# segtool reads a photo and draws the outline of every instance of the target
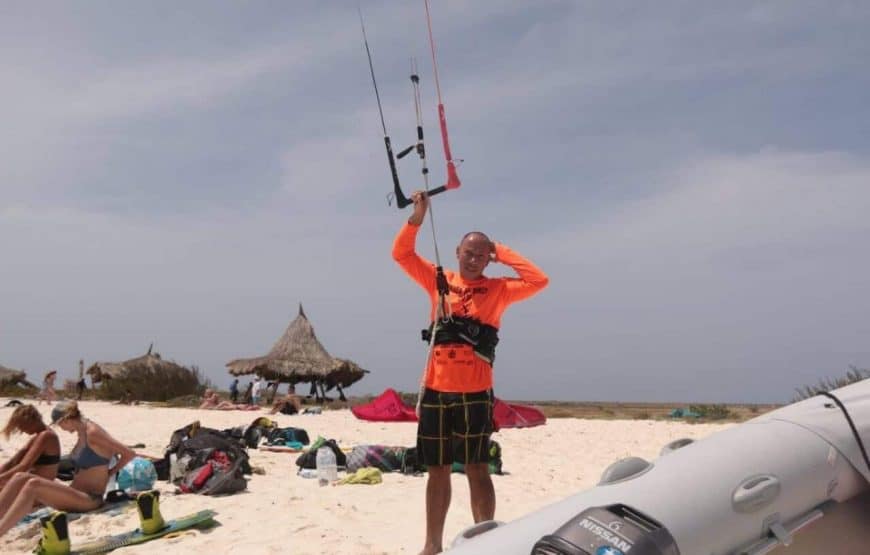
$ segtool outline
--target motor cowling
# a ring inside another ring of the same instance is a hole
[[[661,524],[637,510],[621,504],[599,507],[590,507],[571,519],[553,533],[543,537],[533,546],[532,555],[679,555],[679,550],[673,537]]]

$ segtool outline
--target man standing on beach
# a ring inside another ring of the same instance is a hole
[[[85,390],[86,390],[86,384],[84,376],[84,365],[83,360],[80,359],[79,364],[79,378],[76,385],[77,393],[77,400],[81,400]]]
[[[252,405],[259,405],[262,389],[262,381],[260,376],[257,376],[253,382],[252,393]]]
[[[532,263],[504,245],[492,242],[485,234],[476,231],[465,234],[456,250],[459,272],[443,271],[449,286],[448,302],[452,311],[452,319],[438,326],[431,356],[427,363],[417,436],[417,450],[428,471],[426,495],[426,540],[421,554],[428,555],[442,551],[443,529],[451,497],[450,473],[453,461],[464,464],[470,490],[471,508],[475,523],[493,519],[495,511],[495,493],[489,473],[489,439],[492,432],[493,382],[492,367],[501,315],[508,305],[534,295],[547,285],[548,277]],[[438,300],[435,266],[418,255],[415,250],[416,236],[427,212],[429,200],[425,193],[418,191],[413,194],[414,212],[398,233],[393,246],[392,257],[411,278],[424,288],[429,295],[432,306],[430,320],[435,320]],[[501,263],[513,268],[519,278],[488,278],[482,274],[489,262]]]
[[[239,378],[234,378],[231,383],[229,389],[230,399],[233,404],[237,403],[239,392]]]

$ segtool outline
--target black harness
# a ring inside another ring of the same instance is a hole
[[[446,322],[439,323],[434,341],[434,345],[457,343],[471,345],[476,355],[492,365],[495,358],[495,348],[499,341],[497,328],[472,318],[455,316]],[[430,343],[433,325],[420,331],[423,341]]]

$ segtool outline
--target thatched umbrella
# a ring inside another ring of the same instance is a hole
[[[91,377],[93,383],[99,383],[102,381],[120,377],[126,372],[134,372],[144,370],[154,370],[158,369],[177,370],[188,370],[182,366],[162,358],[159,353],[153,352],[153,342],[145,355],[127,360],[122,362],[96,362],[91,365],[85,373]]]
[[[26,372],[12,369],[0,365],[0,388],[18,384],[28,388],[38,389],[38,387],[26,379]]]
[[[196,367],[189,368],[163,358],[158,353],[152,352],[153,344],[144,355],[121,362],[95,362],[86,372],[95,384],[102,382],[101,394],[106,398],[131,399],[142,401],[164,401],[176,397],[195,394],[200,387],[199,373]]]
[[[330,355],[316,337],[313,327],[307,318],[300,303],[298,316],[294,319],[266,356],[246,359],[237,359],[227,363],[230,374],[235,376],[255,374],[267,380],[292,384],[307,382],[320,385],[321,390],[337,387],[343,399],[342,387],[347,387],[360,380],[368,371],[349,360],[337,358]]]

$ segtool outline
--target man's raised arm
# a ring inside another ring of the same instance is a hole
[[[430,294],[434,294],[436,288],[435,279],[435,269],[434,265],[417,254],[415,248],[416,238],[428,208],[429,199],[422,192],[416,192],[411,196],[414,203],[414,210],[407,222],[402,227],[395,238],[392,251],[392,257],[408,275]]]
[[[530,297],[545,288],[549,282],[548,276],[537,266],[517,252],[502,244],[495,242],[495,261],[509,266],[518,274],[518,278],[508,278],[506,284],[506,299],[508,303],[516,302]]]

